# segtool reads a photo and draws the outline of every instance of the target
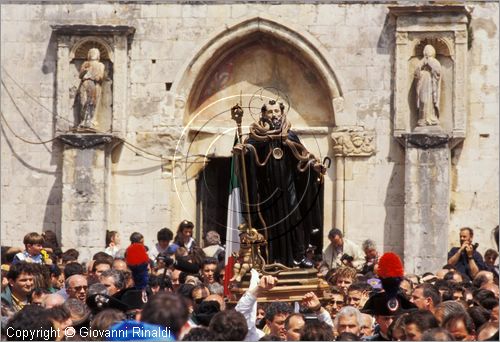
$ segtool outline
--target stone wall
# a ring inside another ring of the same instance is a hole
[[[175,116],[177,95],[167,89],[171,85],[173,90],[186,66],[209,40],[229,26],[260,15],[271,17],[302,34],[311,35],[326,53],[340,85],[345,107],[342,116],[334,118],[375,132],[376,154],[363,158],[345,158],[345,224],[343,228],[348,238],[360,243],[367,238],[373,238],[382,249],[403,253],[404,199],[404,150],[392,135],[391,107],[394,48],[394,22],[385,3],[285,3],[182,4],[170,3],[152,4],[129,2],[125,4],[1,4],[2,112],[12,129],[20,136],[37,143],[54,137],[55,127],[57,45],[50,25],[75,24],[98,25],[125,25],[135,27],[128,54],[127,112],[122,114],[126,121],[126,128],[122,135],[127,141],[156,155],[171,156],[182,131],[184,118]],[[459,227],[467,225],[477,229],[476,238],[482,251],[493,246],[489,233],[498,221],[498,4],[494,2],[475,3],[471,17],[472,44],[468,52],[469,98],[467,133],[464,143],[452,151],[450,243],[457,244]],[[53,229],[61,235],[63,178],[63,146],[58,140],[45,144],[28,144],[18,139],[2,123],[1,158],[1,223],[2,245],[20,245],[24,233]],[[140,231],[146,236],[146,244],[152,245],[158,229],[166,225],[175,231],[178,218],[185,218],[182,206],[172,195],[173,183],[160,159],[124,145],[113,152],[110,169],[107,220],[109,229],[121,231],[124,246],[131,232]],[[95,251],[102,247],[95,242],[83,247]],[[104,235],[87,241],[104,241]],[[195,201],[187,196],[185,201]],[[444,252],[450,246],[442,246]]]

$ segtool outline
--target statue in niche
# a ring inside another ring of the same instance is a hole
[[[433,46],[429,44],[424,47],[423,52],[424,56],[417,67],[414,74],[416,82],[416,88],[418,119],[417,126],[430,126],[439,125],[439,107],[441,87],[440,88],[441,78],[441,63],[435,58],[436,52]]]
[[[79,75],[81,82],[78,91],[80,113],[78,128],[93,128],[95,125],[94,119],[101,97],[102,92],[101,85],[105,75],[105,66],[100,60],[100,51],[96,48],[91,48],[88,52],[87,60],[82,64]]]

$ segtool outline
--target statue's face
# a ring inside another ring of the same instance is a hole
[[[274,103],[276,104],[268,104],[266,105],[267,109],[265,113],[263,113],[263,116],[270,120],[273,124],[276,128],[277,127],[281,126],[282,118],[282,114],[279,103]]]
[[[363,139],[358,135],[357,135],[353,137],[352,142],[355,147],[360,147],[363,143]]]
[[[88,55],[88,59],[91,60],[99,60],[100,58],[100,53],[98,49],[94,48],[93,48],[89,50]]]
[[[435,57],[435,50],[433,46],[431,45],[426,45],[424,48],[424,49],[423,53],[425,57]]]

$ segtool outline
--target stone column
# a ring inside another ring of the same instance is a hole
[[[335,155],[335,185],[336,189],[335,196],[335,227],[343,230],[344,225],[345,207],[344,209],[345,193],[344,185],[345,179],[344,180],[345,167],[345,156],[341,155]]]
[[[108,172],[110,161],[110,149],[108,144],[112,142],[112,136],[105,134],[70,134],[59,135],[60,140],[65,144],[63,154],[63,176],[61,238],[61,242],[65,249],[72,248],[79,249],[81,261],[90,260],[93,254],[103,250],[108,220]]]
[[[404,231],[404,259],[405,271],[409,273],[421,274],[428,271],[434,272],[447,263],[448,234],[450,195],[450,178],[451,156],[449,144],[450,139],[447,134],[439,133],[412,133],[403,135],[403,140],[406,152],[405,159],[405,188]]]

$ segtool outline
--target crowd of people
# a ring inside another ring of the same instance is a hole
[[[279,285],[279,276],[263,275],[252,269],[240,285],[249,289],[239,298],[230,297],[225,264],[225,251],[218,233],[210,230],[204,238],[203,246],[193,238],[193,223],[186,220],[179,224],[176,234],[166,227],[157,231],[157,243],[150,248],[144,245],[144,237],[138,232],[132,233],[126,247],[122,248],[119,231],[107,231],[105,248],[84,265],[79,260],[79,252],[74,249],[62,250],[53,232],[29,233],[23,238],[24,250],[2,246],[2,340],[145,340],[222,341],[337,340],[341,341],[432,340],[498,340],[499,292],[498,279],[498,251],[490,248],[482,257],[473,241],[473,229],[464,227],[460,231],[460,246],[449,250],[447,264],[419,275],[405,273],[399,257],[392,253],[380,254],[373,240],[367,240],[360,246],[344,237],[340,229],[332,229],[328,236],[330,242],[321,253],[316,253],[313,246],[307,250],[306,256],[318,271],[318,276],[328,283],[329,289],[323,293],[308,292],[299,302],[261,301],[266,292]],[[498,226],[495,235],[498,250]]]

